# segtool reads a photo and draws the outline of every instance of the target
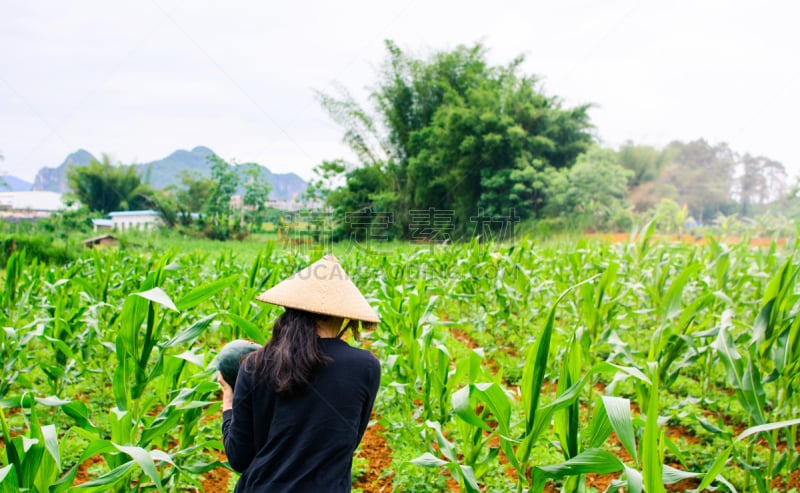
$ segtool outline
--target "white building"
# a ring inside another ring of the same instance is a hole
[[[45,211],[50,212],[63,209],[67,207],[62,200],[62,194],[54,192],[42,191],[19,191],[15,192],[0,192],[0,208],[10,210]]]
[[[19,191],[17,192],[0,192],[0,219],[4,219],[13,221],[24,220],[34,220],[48,217],[54,212],[67,208],[67,206],[62,200],[62,194],[53,192],[43,191]]]
[[[124,211],[112,212],[108,215],[111,219],[112,229],[119,230],[127,230],[131,229],[148,230],[164,225],[159,212],[151,210],[139,210],[137,211]],[[95,223],[95,229],[99,226]]]

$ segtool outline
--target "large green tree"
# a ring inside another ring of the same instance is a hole
[[[212,193],[216,186],[216,182],[211,178],[205,177],[196,171],[183,170],[181,176],[181,187],[176,192],[176,197],[179,209],[182,215],[188,217],[192,213],[199,213],[203,211],[210,200]]]
[[[734,175],[737,163],[737,156],[726,143],[711,145],[704,138],[686,143],[676,141],[670,144],[666,150],[673,153],[672,164],[664,168],[658,180],[673,185],[678,193],[677,202],[687,206],[690,214],[701,221],[711,220],[719,214],[728,214],[734,212],[736,208],[732,195],[735,181]]]
[[[234,234],[239,232],[240,228],[239,221],[234,220],[231,199],[236,192],[239,180],[236,170],[217,155],[212,155],[208,158],[211,164],[211,179],[214,183],[208,198],[204,204],[203,211],[206,218],[206,226],[205,233],[209,238],[224,240],[228,239]]]
[[[242,164],[243,183],[244,191],[242,201],[246,224],[253,231],[259,231],[264,220],[264,216],[271,187],[267,177],[265,168],[255,163]]]
[[[67,172],[67,178],[72,194],[91,211],[106,214],[113,211],[146,209],[152,207],[151,190],[147,186],[142,184],[141,180],[133,166],[117,165],[112,164],[108,156],[104,155],[100,162],[92,160],[88,166],[78,167],[70,166]]]
[[[787,191],[786,180],[787,176],[785,169],[782,164],[774,160],[761,156],[753,156],[747,153],[741,157],[741,173],[737,180],[737,194],[741,208],[741,213],[746,216],[756,212],[763,212],[768,204],[784,197]]]
[[[342,89],[337,96],[320,94],[322,104],[345,130],[344,139],[359,158],[360,164],[346,174],[347,184],[329,197],[329,202],[340,216],[354,209],[393,212],[395,233],[408,236],[410,211],[435,209],[452,211],[459,232],[469,232],[471,218],[481,211],[490,216],[508,216],[512,211],[521,218],[540,214],[545,199],[544,178],[548,170],[569,167],[592,140],[586,106],[564,108],[559,99],[541,94],[536,77],[521,74],[522,57],[504,66],[491,66],[486,60],[486,49],[480,44],[436,53],[426,58],[417,58],[403,51],[392,42],[387,42],[387,57],[372,95],[373,111],[366,110]]]

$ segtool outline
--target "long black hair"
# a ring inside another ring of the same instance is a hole
[[[275,321],[270,341],[260,349],[252,353],[244,360],[245,370],[266,380],[267,384],[275,391],[282,394],[291,394],[303,391],[309,387],[314,373],[319,368],[332,360],[320,350],[319,339],[317,333],[317,321],[326,320],[327,316],[295,309],[287,308],[285,312]]]

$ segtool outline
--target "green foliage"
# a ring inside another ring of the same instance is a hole
[[[322,104],[345,130],[345,140],[359,157],[362,166],[345,173],[347,184],[329,195],[328,200],[339,218],[363,208],[394,213],[395,231],[407,237],[410,211],[434,209],[453,211],[457,233],[464,234],[473,230],[469,220],[481,210],[489,217],[516,215],[523,219],[540,213],[546,193],[544,176],[551,170],[569,167],[580,153],[586,150],[591,140],[586,106],[564,110],[558,98],[545,96],[537,88],[537,78],[520,74],[521,57],[506,66],[489,66],[484,46],[460,47],[448,52],[436,52],[425,60],[411,56],[387,41],[387,57],[373,96],[376,103],[374,117],[345,93],[339,98],[321,94]]]
[[[671,199],[661,199],[654,211],[654,216],[656,223],[661,231],[668,233],[678,233],[683,227],[683,225],[687,218],[687,208],[683,208]]]
[[[320,164],[314,167],[313,171],[315,176],[309,182],[305,193],[304,198],[312,203],[312,208],[318,208],[326,203],[331,192],[336,188],[336,180],[344,174],[347,168],[343,160],[334,160],[332,161],[324,161]]]
[[[113,165],[110,161],[109,157],[104,155],[101,162],[91,161],[88,167],[77,167],[71,166],[67,172],[67,179],[72,192],[90,211],[105,214],[113,211],[124,210],[137,210],[149,208],[151,203],[148,198],[149,188],[142,184],[141,180],[133,166]]]
[[[208,157],[211,164],[211,180],[214,184],[210,191],[210,195],[204,206],[203,212],[206,217],[205,235],[212,239],[224,240],[229,239],[235,234],[239,232],[241,226],[234,216],[230,198],[235,194],[238,184],[238,174],[230,165],[216,155],[212,155]]]
[[[619,165],[616,153],[596,147],[579,156],[575,165],[552,176],[546,208],[546,213],[555,216],[561,216],[578,222],[581,230],[614,230],[619,225],[626,225],[624,214],[628,209],[628,181],[632,173]]]
[[[647,182],[651,182],[657,179],[661,170],[671,160],[670,152],[666,151],[660,151],[650,146],[636,145],[629,141],[619,149],[619,159],[620,165],[631,172],[629,183],[629,188],[634,188]]]
[[[783,165],[777,161],[761,156],[753,156],[746,154],[740,158],[742,166],[742,172],[737,181],[737,190],[738,200],[741,205],[741,214],[747,216],[764,209],[767,204],[781,200],[787,195],[787,174]]]
[[[181,179],[181,183],[184,187],[177,191],[176,196],[179,210],[183,220],[188,220],[190,213],[198,213],[204,210],[206,205],[209,201],[212,193],[216,186],[214,179],[203,177],[197,173],[187,172],[183,172]]]
[[[760,214],[770,209],[770,203],[779,215],[784,215],[786,201],[791,194],[786,182],[787,177],[784,165],[767,157],[736,153],[725,143],[712,145],[701,138],[687,143],[676,141],[661,150],[647,146],[637,146],[630,142],[619,149],[620,164],[634,173],[630,182],[631,201],[637,211],[644,212],[654,208],[664,199],[668,199],[688,208],[688,214],[703,223],[709,223],[721,215],[729,216],[735,213],[745,216]]]
[[[382,361],[382,380],[374,418],[382,424],[392,463],[380,474],[393,479],[395,491],[446,491],[455,479],[463,491],[538,491],[548,486],[565,491],[588,491],[588,474],[613,474],[612,490],[655,491],[683,479],[685,489],[768,491],[771,481],[785,480],[800,464],[796,450],[798,419],[799,267],[797,245],[757,248],[710,239],[702,246],[660,241],[654,223],[647,223],[627,242],[615,245],[583,238],[521,239],[515,244],[468,242],[435,247],[401,244],[380,253],[334,246],[352,278],[381,313],[383,323],[363,332],[366,346]],[[279,251],[272,243],[250,239],[233,250],[222,243],[183,238],[170,230],[150,246],[156,254],[119,250],[95,250],[66,265],[46,265],[17,250],[7,262],[0,297],[0,419],[4,428],[0,451],[0,491],[20,491],[20,484],[47,485],[50,491],[183,491],[200,487],[205,473],[219,466],[219,404],[212,360],[224,342],[244,336],[263,341],[278,309],[253,302],[259,292],[314,260],[319,252]],[[79,468],[89,474],[89,482],[73,486]],[[99,455],[104,460],[87,469],[84,462]]]
[[[91,232],[92,228],[91,218],[97,216],[97,213],[91,213],[86,207],[75,208],[70,207],[54,212],[49,217],[39,220],[36,225],[36,229],[64,238],[77,233],[82,234],[87,234]]]
[[[271,185],[267,179],[265,168],[257,164],[252,163],[243,165],[244,183],[243,207],[244,213],[244,219],[251,231],[260,231],[265,218],[266,204],[269,197]]]
[[[737,156],[727,145],[723,143],[713,146],[701,139],[687,143],[675,142],[668,146],[674,154],[673,165],[664,169],[660,180],[674,184],[679,193],[678,202],[687,204],[691,215],[702,221],[713,218],[720,213],[729,213],[734,206],[731,194],[734,186],[734,174]]]
[[[46,264],[65,264],[77,257],[76,248],[83,248],[82,245],[72,245],[62,242],[54,242],[52,238],[45,234],[38,234],[34,235],[0,235],[0,267],[5,267],[11,256],[14,252],[21,251],[25,251],[28,259],[32,260],[35,259]]]

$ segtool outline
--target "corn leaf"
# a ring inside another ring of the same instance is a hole
[[[0,469],[0,493],[17,493],[19,490],[19,479],[17,475],[15,464],[11,463]]]
[[[238,279],[239,275],[232,275],[198,287],[181,298],[175,303],[176,309],[182,311],[192,308],[216,295],[234,283]]]
[[[191,326],[184,329],[179,332],[171,339],[162,346],[166,348],[173,347],[188,342],[193,341],[207,330],[211,323],[213,321],[217,314],[213,313],[193,323]]]
[[[777,429],[793,426],[800,425],[800,419],[793,419],[784,421],[759,425],[748,428],[736,437],[736,440],[742,440],[756,434]]]
[[[621,443],[625,449],[633,458],[636,464],[639,464],[638,455],[636,449],[636,443],[630,406],[630,401],[624,398],[608,396],[602,396],[603,405],[609,421]]]
[[[658,423],[658,394],[659,390],[658,367],[657,363],[649,363],[652,382],[648,390],[649,395],[646,413],[646,420],[642,448],[643,481],[645,490],[649,493],[663,493],[664,489],[662,477],[663,471],[661,445],[661,430]]]
[[[533,471],[533,483],[538,483],[548,478],[560,480],[568,476],[591,473],[602,474],[607,474],[622,471],[624,467],[623,463],[612,453],[602,449],[594,448],[588,448],[580,454],[564,462],[558,464],[545,466],[536,466]]]
[[[438,467],[447,464],[447,461],[441,459],[436,457],[432,453],[427,452],[422,455],[410,461],[412,463],[424,467]]]
[[[690,479],[699,477],[704,475],[701,473],[697,473],[684,471],[670,466],[664,463],[663,467],[663,471],[662,475],[664,484],[673,484],[686,479]]]
[[[113,486],[128,477],[136,465],[134,460],[126,462],[94,479],[89,481],[72,487],[73,489],[77,490],[86,491],[83,493],[102,492],[111,490]]]
[[[150,301],[161,305],[173,311],[179,311],[169,296],[159,287],[155,287],[143,292],[134,293],[134,295],[141,297]]]
[[[261,328],[260,328],[255,324],[245,319],[240,316],[230,312],[225,313],[238,327],[242,329],[248,338],[259,344],[263,345],[266,341],[266,337]]]
[[[589,427],[589,432],[590,436],[589,441],[589,448],[599,448],[606,440],[613,430],[604,406],[600,397],[598,397],[595,402],[593,415]]]
[[[60,458],[60,454],[56,429],[54,425],[46,425],[41,427],[41,431],[44,438],[44,442],[45,448],[54,461],[59,471],[61,467]]]
[[[481,491],[476,479],[475,474],[471,466],[467,465],[459,465],[459,472],[462,479],[462,483],[468,493],[480,493]]]
[[[697,489],[698,491],[702,491],[708,487],[720,474],[725,466],[733,450],[733,444],[725,449],[722,453],[719,454],[709,469],[705,474],[703,479]]]
[[[643,481],[642,474],[637,470],[628,466],[624,466],[624,471],[625,477],[627,481],[627,488],[629,493],[641,493],[643,490]]]
[[[115,447],[119,450],[132,458],[139,466],[156,486],[156,487],[160,492],[164,492],[153,458],[148,451],[143,448],[135,446],[126,446],[115,444]]]

